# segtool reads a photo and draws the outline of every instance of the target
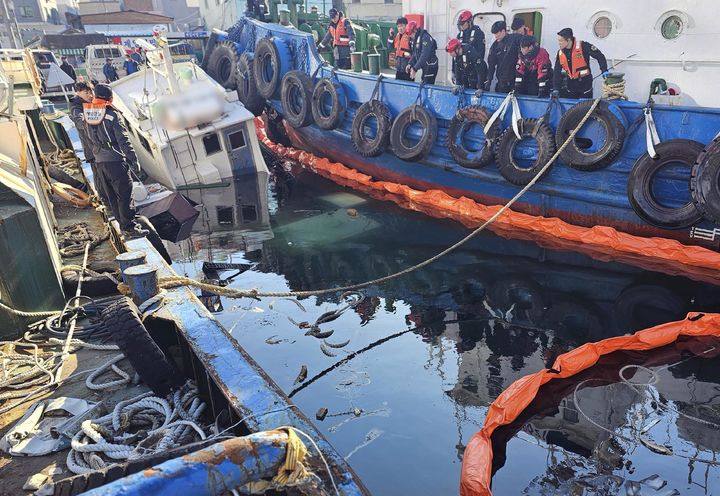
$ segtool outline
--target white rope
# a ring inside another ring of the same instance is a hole
[[[129,374],[119,368],[116,364],[125,358],[125,354],[120,354],[113,357],[90,374],[86,379],[86,386],[90,389],[96,391],[111,389],[120,386],[130,384],[132,379]],[[93,382],[102,375],[109,371],[107,370],[111,370],[121,378],[118,379],[99,384]]]
[[[652,111],[649,105],[644,108],[644,114],[646,126],[646,145],[649,156],[654,159],[658,158],[655,146],[661,143],[652,113]]]

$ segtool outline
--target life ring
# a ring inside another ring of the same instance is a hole
[[[211,53],[208,63],[208,71],[213,78],[217,82],[225,88],[233,90],[237,88],[236,73],[236,69],[238,61],[238,55],[234,43],[230,41],[224,41],[216,46]]]
[[[102,311],[102,317],[107,330],[111,335],[115,343],[126,356],[135,370],[144,382],[157,394],[163,397],[182,385],[184,378],[151,337],[140,319],[137,309],[129,298],[120,298]]]
[[[484,128],[490,117],[490,113],[483,106],[469,106],[458,110],[451,121],[448,131],[447,147],[452,158],[460,165],[467,168],[476,169],[488,165],[493,159],[493,148],[492,144],[499,134],[500,121],[496,121],[487,136],[484,132]],[[475,136],[468,136],[476,125],[480,132]],[[470,146],[473,141],[477,142],[476,146]]]
[[[311,107],[313,88],[313,82],[309,75],[301,71],[294,70],[289,72],[282,78],[281,91],[281,101],[283,109],[283,116],[288,123],[295,128],[303,128],[313,123],[313,115]]]
[[[388,148],[391,125],[389,108],[381,102],[377,100],[372,100],[361,105],[358,109],[352,121],[352,132],[351,139],[354,147],[357,152],[366,157],[374,157],[383,153]]]
[[[322,129],[327,130],[335,130],[341,122],[345,114],[344,91],[341,84],[328,78],[323,78],[318,81],[313,91],[312,98],[312,112],[316,125]]]
[[[88,207],[91,203],[90,196],[86,193],[65,183],[55,182],[51,184],[53,192],[58,196],[64,200],[79,208],[83,208]]]
[[[720,223],[720,138],[717,138],[705,148],[698,157],[692,170],[691,179],[691,190],[694,202],[699,211],[703,213],[704,217],[716,223]]]
[[[637,215],[650,224],[669,229],[678,229],[691,226],[700,221],[704,215],[698,208],[688,192],[688,201],[682,205],[670,206],[658,200],[657,190],[653,186],[662,170],[670,166],[684,165],[688,167],[687,178],[687,185],[690,189],[691,171],[698,157],[703,151],[703,144],[696,141],[684,139],[676,139],[660,143],[655,147],[658,157],[654,159],[647,153],[643,154],[635,163],[628,179],[627,188],[628,199]],[[677,192],[673,183],[672,191]],[[679,183],[679,179],[672,182]]]
[[[518,139],[513,129],[509,128],[505,131],[498,142],[496,149],[496,160],[499,172],[509,182],[518,186],[526,186],[550,160],[556,152],[555,142],[552,129],[544,120],[532,119],[523,119],[520,123],[520,132],[522,140]],[[536,147],[527,144],[532,141],[536,142]],[[549,167],[544,174],[550,171]],[[520,143],[526,143],[520,147]]]
[[[573,142],[570,142],[560,155],[563,161],[573,168],[582,171],[595,171],[606,167],[612,163],[621,152],[625,137],[625,128],[618,118],[612,113],[607,102],[601,101],[583,128],[591,124],[590,131],[601,131],[603,136],[598,137],[603,140],[601,144],[595,144],[597,136],[589,136],[580,131]],[[594,102],[590,100],[578,103],[568,110],[561,118],[556,131],[556,145],[559,149],[589,111]]]
[[[421,105],[416,104],[402,110],[397,116],[394,121],[390,133],[390,143],[392,146],[394,154],[399,158],[406,161],[415,161],[424,159],[428,154],[435,141],[437,134],[437,120],[430,112]],[[406,135],[411,126],[418,124],[422,133],[419,139],[415,142],[408,140]]]
[[[253,63],[254,63],[254,74],[257,90],[259,95],[266,99],[271,99],[276,98],[279,91],[283,73],[289,69],[291,59],[289,51],[284,41],[278,38],[264,38],[257,42]]]
[[[264,110],[265,104],[265,99],[261,96],[258,93],[255,81],[253,58],[252,54],[246,52],[241,55],[236,66],[236,77],[238,98],[251,113],[256,116],[260,116]]]

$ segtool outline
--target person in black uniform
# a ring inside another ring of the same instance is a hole
[[[487,79],[485,85],[485,90],[490,91],[494,76],[497,76],[496,92],[507,93],[513,88],[514,84],[517,60],[519,55],[521,35],[507,32],[507,24],[503,21],[497,21],[492,26],[491,30],[496,40],[492,45],[489,52],[488,61],[488,70]]]
[[[457,38],[451,38],[446,47],[447,53],[453,57],[452,64],[453,84],[457,85],[470,89],[481,89],[484,87],[487,68],[481,54],[475,52],[476,48],[470,44],[466,50]]]
[[[411,48],[412,56],[406,69],[411,79],[414,79],[416,72],[422,69],[422,82],[428,84],[434,84],[438,70],[438,59],[436,54],[437,44],[433,37],[425,30],[417,27],[416,21],[411,21],[408,25],[407,32],[411,37]]]
[[[132,185],[129,167],[137,167],[137,159],[118,111],[111,105],[113,95],[112,88],[105,84],[100,84],[95,87],[95,99],[90,108],[86,103],[84,109],[88,132],[88,137],[92,144],[98,175],[113,214],[126,236],[133,237],[148,235],[148,230],[144,229],[135,221],[136,213],[131,203]]]
[[[553,94],[566,98],[593,98],[593,77],[589,62],[592,57],[597,60],[603,77],[608,78],[608,66],[606,58],[598,48],[589,43],[575,38],[571,28],[565,28],[558,32],[558,38],[559,50],[557,54],[554,71]]]
[[[458,17],[458,27],[459,31],[456,38],[460,41],[461,51],[459,55],[465,59],[463,62],[471,63],[469,78],[466,82],[472,83],[472,86],[464,86],[483,90],[487,75],[487,65],[485,61],[486,44],[485,43],[485,36],[480,27],[473,24],[473,16],[470,10],[463,10]],[[455,75],[455,69],[452,74]]]

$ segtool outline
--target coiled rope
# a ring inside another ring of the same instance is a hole
[[[342,292],[354,291],[374,285],[383,283],[402,276],[427,266],[458,248],[475,237],[495,221],[525,194],[543,175],[547,171],[576,136],[599,105],[601,99],[596,99],[583,118],[572,131],[564,143],[560,146],[556,152],[538,172],[534,178],[492,216],[472,232],[456,243],[426,260],[395,273],[361,283],[338,287],[307,291],[273,292],[265,292],[254,289],[248,290],[230,288],[201,282],[182,276],[163,277],[159,278],[159,286],[165,289],[182,286],[188,286],[197,288],[210,293],[231,298],[288,297],[307,297]],[[122,283],[117,289],[124,294],[129,294],[129,288]]]
[[[608,84],[605,80],[603,83],[603,92],[602,99],[611,100],[615,100],[619,99],[624,100],[629,100],[625,93],[626,83],[624,80],[617,83]]]

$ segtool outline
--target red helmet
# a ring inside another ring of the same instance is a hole
[[[459,15],[458,19],[458,23],[460,23],[471,22],[473,17],[471,11],[467,10],[463,10]]]
[[[417,22],[415,21],[410,21],[407,26],[406,30],[406,34],[408,34],[409,35],[414,33],[417,28]]]
[[[461,45],[460,41],[456,38],[453,38],[448,41],[446,48],[446,52],[450,53],[453,52],[458,49]]]

